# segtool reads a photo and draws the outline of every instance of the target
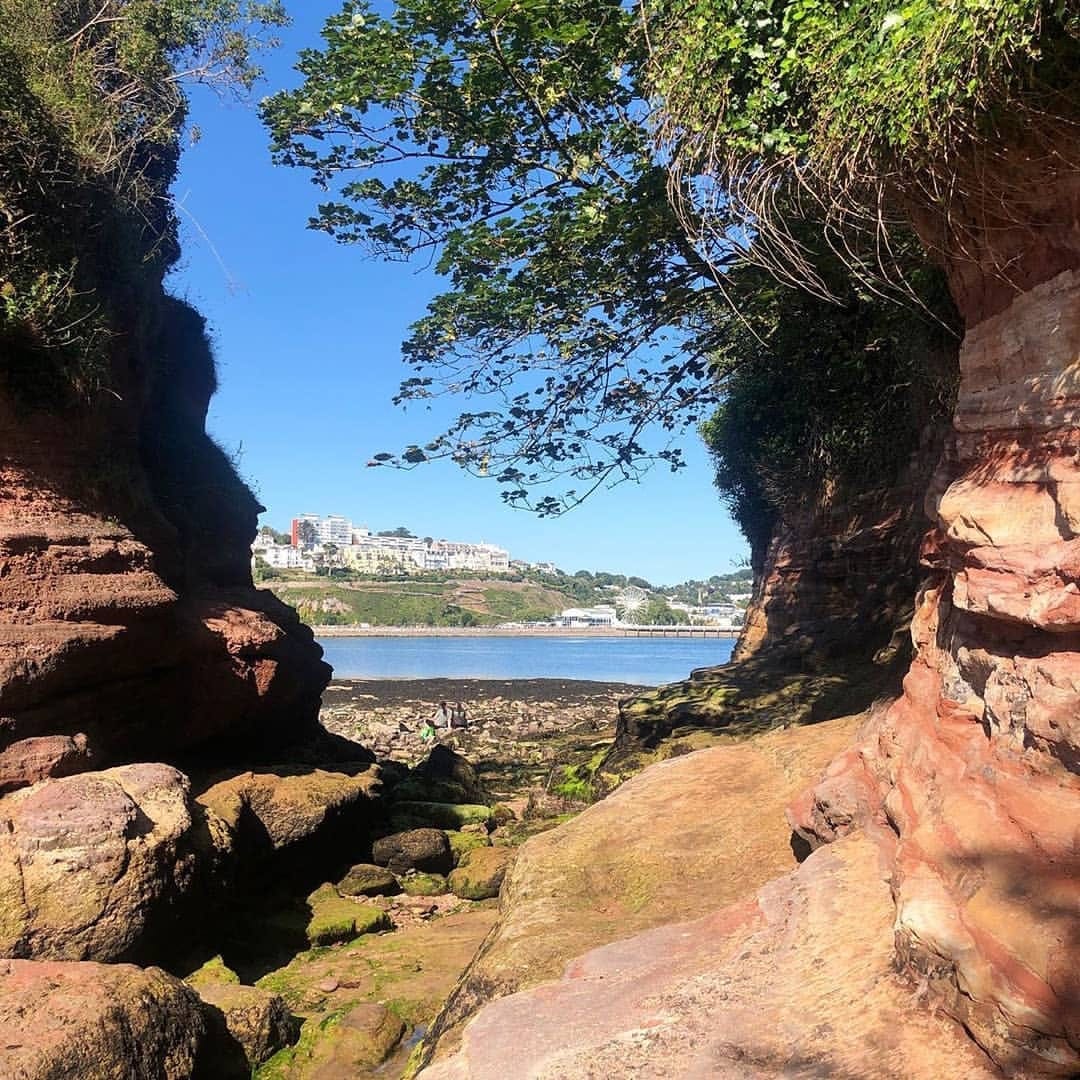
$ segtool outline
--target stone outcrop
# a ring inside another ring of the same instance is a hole
[[[179,762],[188,755],[253,758],[314,733],[319,697],[329,672],[315,642],[292,610],[252,584],[249,562],[259,505],[203,429],[207,406],[215,384],[212,357],[198,315],[167,297],[144,321],[157,328],[131,340],[114,358],[113,395],[62,416],[28,411],[0,395],[0,755],[0,778],[7,789],[42,778],[43,752],[58,754],[65,772],[147,759]],[[44,751],[39,739],[79,739],[80,753]]]
[[[941,273],[924,276],[916,287],[924,314],[901,315],[880,299],[870,301],[856,289],[835,307],[814,308],[803,319],[831,329],[819,351],[800,356],[792,341],[773,358],[766,348],[758,374],[741,385],[736,375],[708,442],[720,463],[716,480],[750,541],[755,586],[730,663],[696,670],[688,679],[622,701],[615,749],[603,767],[614,782],[646,764],[661,743],[699,732],[758,731],[789,723],[810,723],[863,710],[880,698],[895,698],[910,657],[909,624],[920,574],[919,545],[930,525],[922,500],[941,454],[957,378],[956,312],[943,295]],[[856,340],[862,357],[876,356],[877,377],[890,385],[856,387],[860,378],[842,357]],[[791,449],[776,461],[776,440],[789,439],[798,427],[802,454]],[[798,381],[810,365],[821,399],[802,402],[807,386]],[[762,422],[742,429],[730,417],[759,415]],[[799,301],[792,295],[791,325],[799,325]]]
[[[960,1020],[1005,1072],[1018,1075],[1074,1075],[1080,1067],[1080,750],[1076,719],[1080,711],[1080,616],[1075,549],[1080,540],[1077,416],[1080,409],[1080,242],[1080,188],[1073,177],[1030,176],[1009,188],[1024,205],[1014,221],[981,221],[964,256],[950,261],[951,286],[969,326],[961,354],[961,382],[952,438],[927,499],[934,525],[922,546],[927,578],[918,598],[913,634],[917,652],[900,699],[828,773],[823,783],[792,806],[792,823],[815,844],[863,826],[880,838],[893,870],[897,964],[924,984],[932,1001]]]
[[[930,521],[922,511],[922,496],[940,454],[941,433],[929,427],[924,433],[922,446],[892,484],[859,488],[849,482],[836,491],[809,493],[804,502],[779,520],[764,552],[757,556],[754,592],[732,660],[736,662],[766,653],[775,661],[788,660],[809,671],[831,669],[857,660],[872,662],[877,651],[888,648],[898,630],[907,626],[919,577],[918,551]]]
[[[85,771],[89,768],[92,760],[87,748],[86,735],[78,734],[73,737],[62,735],[46,736],[21,740],[10,745],[0,752],[0,794],[32,784],[44,779],[64,776]]]
[[[420,1072],[421,1080],[498,1080],[509,1075],[545,1078],[599,1076],[685,1077],[689,1080],[763,1078],[779,1076],[875,1077],[884,1080],[948,1077],[988,1080],[996,1073],[955,1023],[916,1007],[914,993],[892,970],[892,902],[884,871],[870,842],[853,837],[816,854],[797,871],[770,884],[746,900],[691,922],[667,925],[593,950],[569,964],[561,981],[505,997],[484,1008],[465,1030],[457,1054]]]
[[[448,886],[455,895],[463,899],[480,900],[497,897],[514,853],[506,846],[475,847],[460,859],[458,866],[448,876]]]
[[[854,716],[804,728],[776,731],[753,739],[679,756],[653,766],[554,831],[535,836],[520,848],[502,886],[499,921],[451,995],[425,1041],[426,1059],[445,1057],[457,1044],[463,1025],[489,1001],[558,977],[570,959],[592,948],[669,922],[700,917],[738,899],[797,865],[783,813],[784,805],[852,739],[860,719]]]
[[[453,868],[453,857],[448,837],[443,830],[432,828],[418,828],[386,836],[377,840],[373,847],[373,862],[386,867],[395,874],[403,874],[411,870],[447,875]]]
[[[300,1024],[292,1015],[281,996],[254,987],[226,981],[216,982],[208,981],[196,988],[202,1002],[209,1007],[213,1019],[224,1026],[225,1039],[219,1041],[226,1046],[231,1039],[241,1047],[246,1070],[253,1070],[271,1058],[277,1051],[295,1043],[299,1035]]]
[[[198,804],[224,824],[233,837],[239,859],[278,861],[282,856],[314,847],[324,849],[345,840],[353,850],[361,846],[374,813],[373,806],[382,791],[379,768],[362,762],[346,766],[321,768],[298,766],[284,766],[240,773],[212,783],[196,796]]]
[[[849,482],[836,491],[808,492],[803,505],[779,519],[765,549],[755,553],[755,590],[730,664],[694,671],[688,679],[621,701],[616,745],[604,768],[614,776],[634,772],[662,742],[700,731],[738,730],[757,731],[788,723],[808,723],[861,711],[878,699],[895,697],[910,656],[908,628],[920,574],[919,549],[930,523],[920,506],[940,453],[942,433],[928,425],[920,447],[892,484],[859,488]],[[950,361],[944,356],[933,359],[934,368],[945,369]]]
[[[137,955],[175,920],[196,877],[195,838],[186,777],[167,765],[131,765],[44,782],[0,798],[0,955],[11,957],[111,961]]]
[[[92,1077],[102,1080],[123,1080],[130,1077],[157,1077],[163,1080],[184,1080],[201,1075],[222,1077],[236,1074],[210,1068],[207,1019],[195,993],[158,969],[120,965],[2,960],[0,972],[0,1075],[13,1080],[58,1080],[62,1077]]]

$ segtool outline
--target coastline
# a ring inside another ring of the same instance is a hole
[[[434,677],[365,677],[348,676],[332,678],[323,695],[324,707],[360,697],[385,703],[422,700],[436,701],[464,696],[474,700],[498,699],[505,700],[547,700],[559,702],[604,699],[646,692],[655,688],[641,683],[562,678]]]
[[[325,691],[320,717],[324,727],[333,733],[371,747],[381,759],[415,762],[431,750],[419,733],[439,701],[460,701],[466,706],[469,727],[440,733],[439,741],[463,753],[485,771],[519,771],[527,765],[547,777],[557,762],[569,753],[568,760],[614,738],[620,702],[650,689],[642,684],[550,678],[446,678],[376,679],[334,678]]]
[[[735,639],[741,631],[715,628],[678,626],[650,628],[626,627],[430,627],[423,626],[409,627],[335,625],[331,626],[311,625],[315,638],[350,637],[569,637],[609,638],[642,637],[712,638]]]

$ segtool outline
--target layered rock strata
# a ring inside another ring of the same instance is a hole
[[[856,835],[812,856],[797,870],[744,899],[691,922],[664,925],[588,952],[568,964],[562,979],[504,997],[484,1007],[465,1028],[459,1050],[419,1073],[423,1080],[499,1080],[510,1075],[543,1078],[599,1076],[682,1077],[690,1079],[816,1076],[990,1080],[997,1072],[954,1022],[919,1007],[917,993],[892,970],[892,904],[886,867],[869,839]],[[639,779],[642,785],[658,781],[656,765]]]
[[[813,843],[829,841],[867,823],[897,839],[891,859],[896,910],[896,956],[901,967],[923,981],[932,999],[962,1021],[1006,1073],[1071,1076],[1080,1070],[1080,693],[1080,581],[1076,567],[1080,530],[1080,438],[1080,273],[1059,267],[1068,230],[1052,239],[1040,257],[1017,260],[1025,291],[1008,292],[968,262],[954,266],[954,290],[967,309],[969,327],[961,355],[962,378],[953,437],[927,501],[935,524],[922,549],[929,575],[919,595],[912,633],[917,650],[902,697],[828,773],[823,783],[792,806],[792,823]]]
[[[199,317],[186,306],[164,298],[157,331],[116,350],[113,395],[62,416],[30,411],[0,394],[0,784],[8,790],[53,775],[140,760],[180,761],[192,753],[220,759],[251,758],[311,736],[316,729],[319,698],[329,673],[316,644],[291,609],[251,584],[250,548],[260,507],[203,427],[214,384],[213,361]]]
[[[895,697],[910,656],[908,629],[920,574],[919,549],[930,523],[921,509],[922,494],[931,480],[940,452],[943,433],[930,426],[924,433],[923,443],[892,484],[808,493],[804,505],[778,521],[764,551],[755,553],[755,588],[730,664],[696,670],[687,680],[621,701],[616,745],[604,768],[612,774],[633,772],[661,742],[694,732],[733,729],[756,731],[787,723],[807,723],[864,710],[880,697]],[[934,368],[947,368],[948,358],[935,358]]]
[[[746,741],[676,756],[643,772],[556,830],[533,837],[520,850],[501,887],[499,919],[425,1038],[425,1060],[443,1059],[456,1048],[464,1025],[486,1003],[558,977],[569,960],[591,948],[674,921],[698,918],[746,896],[771,878],[791,870],[797,864],[782,809],[801,787],[852,739],[860,718],[851,716],[811,727],[775,731]]]

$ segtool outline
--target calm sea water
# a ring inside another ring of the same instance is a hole
[[[318,639],[337,678],[480,678],[503,679],[555,678],[657,685],[685,678],[693,668],[725,663],[730,657],[735,642],[731,638],[705,639],[610,637],[588,636],[579,637],[508,636],[504,637],[371,637]]]

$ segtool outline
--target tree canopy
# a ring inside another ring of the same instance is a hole
[[[635,476],[658,460],[677,468],[683,460],[674,436],[708,419],[719,400],[729,419],[764,390],[776,395],[775,369],[760,364],[770,350],[789,350],[783,362],[821,392],[790,397],[784,446],[797,457],[785,475],[792,483],[820,481],[820,470],[800,468],[805,461],[856,462],[859,452],[824,454],[812,445],[825,411],[832,441],[854,447],[871,429],[861,411],[870,384],[891,385],[892,337],[849,331],[853,287],[833,254],[805,228],[802,249],[832,289],[834,303],[802,304],[770,278],[746,270],[743,257],[757,237],[715,202],[710,207],[711,243],[700,249],[669,198],[670,164],[658,150],[654,124],[652,15],[618,0],[400,0],[385,17],[361,0],[351,0],[325,27],[323,47],[300,55],[301,85],[263,103],[278,162],[306,169],[327,195],[310,225],[383,258],[428,260],[447,282],[402,346],[411,371],[397,401],[423,402],[448,393],[465,404],[450,429],[397,455],[378,454],[375,461],[407,466],[442,457],[503,483],[505,500],[552,514],[573,506],[599,485]],[[746,471],[764,460],[757,447],[719,478],[726,493],[757,483]],[[947,324],[951,314],[928,273],[920,301]],[[918,270],[924,264],[915,244],[901,238],[896,245]],[[844,362],[822,362],[834,337]],[[886,303],[863,290],[859,310]]]
[[[640,76],[647,49],[637,11],[615,0],[478,0],[403,0],[384,18],[365,3],[351,0],[324,30],[325,47],[300,55],[301,87],[272,97],[264,106],[279,163],[303,167],[331,194],[312,223],[343,242],[358,241],[380,256],[429,259],[448,282],[403,345],[414,374],[401,387],[400,401],[423,401],[444,392],[491,404],[463,412],[447,432],[404,452],[404,465],[442,456],[502,481],[508,501],[554,512],[573,504],[599,483],[635,475],[656,459],[678,466],[681,454],[666,437],[703,418],[712,399],[706,335],[724,301],[712,290],[712,272],[687,241],[665,195],[666,173],[653,148]],[[563,489],[534,498],[532,488],[557,479]]]
[[[1054,0],[910,0],[902,5],[878,0],[652,0],[650,84],[663,101],[661,125],[674,166],[673,192],[686,202],[693,233],[701,239],[724,237],[733,213],[750,222],[775,269],[815,277],[791,232],[793,196],[828,230],[836,250],[847,254],[859,233],[876,239],[878,260],[889,271],[891,230],[906,227],[913,211],[928,210],[952,233],[968,215],[1001,214],[1001,194],[1015,201],[1019,192],[999,190],[998,169],[1008,172],[1008,146],[1018,140],[1049,170],[1079,167],[1062,156],[1080,114],[1080,16],[1075,5]]]

